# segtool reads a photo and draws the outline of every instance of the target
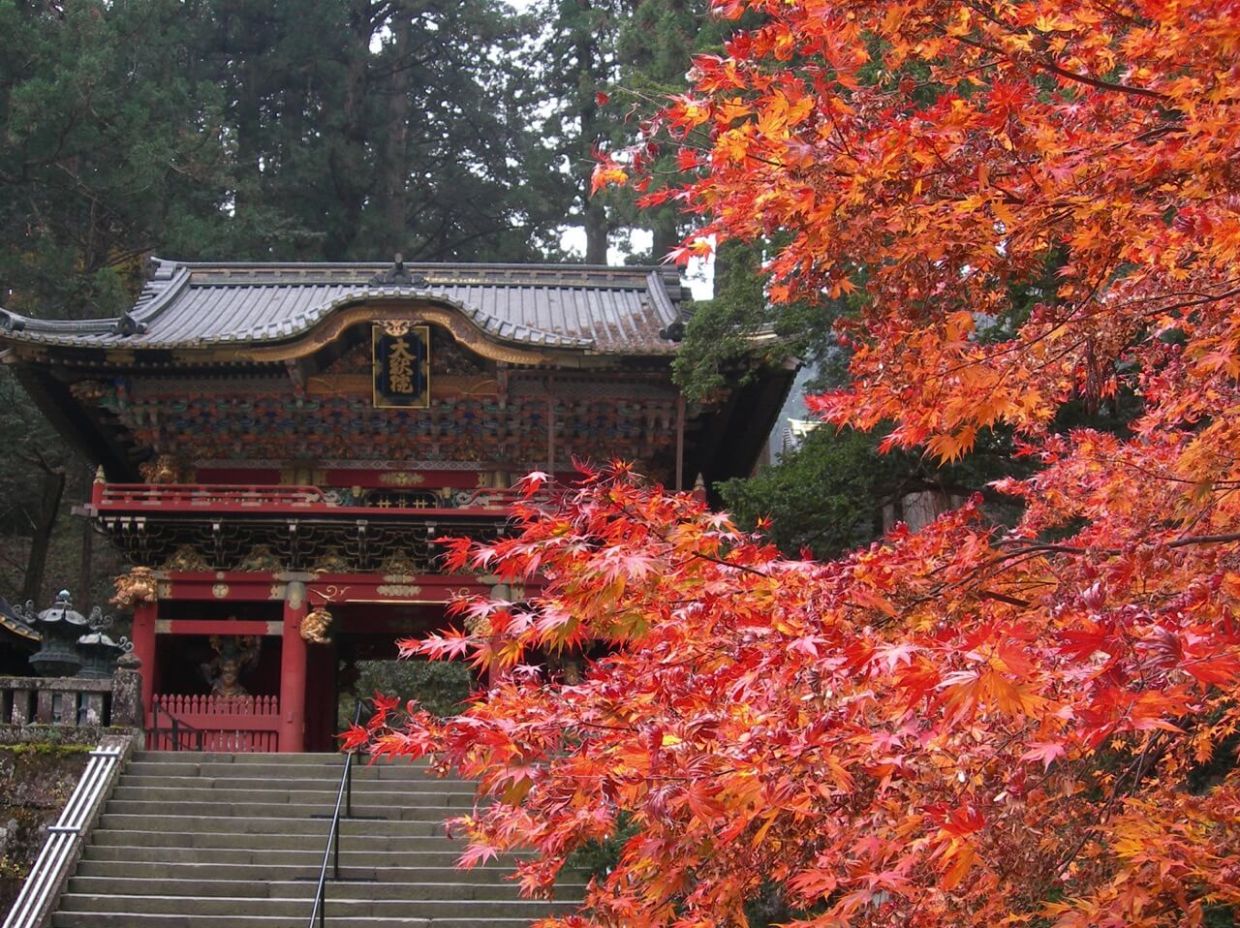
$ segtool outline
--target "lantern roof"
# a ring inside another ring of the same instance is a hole
[[[42,624],[52,625],[61,622],[71,625],[87,627],[90,621],[79,612],[73,609],[69,592],[63,589],[58,595],[54,604],[37,615],[36,621]]]

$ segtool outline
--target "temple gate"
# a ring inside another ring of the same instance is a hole
[[[495,577],[445,574],[437,569],[435,539],[445,535],[496,536],[505,530],[515,480],[540,469],[562,483],[574,479],[573,461],[635,460],[647,475],[673,488],[703,486],[751,471],[791,381],[792,365],[766,367],[706,405],[688,404],[671,380],[671,364],[688,307],[678,276],[668,269],[564,266],[190,263],[153,261],[150,279],[133,309],[118,319],[50,323],[0,311],[0,346],[27,388],[62,431],[101,466],[87,516],[126,553],[133,567],[118,585],[118,599],[132,610],[135,653],[143,661],[148,737],[152,747],[298,751],[330,749],[339,724],[335,714],[340,647],[355,655],[444,623],[444,605],[458,590],[491,593]]]

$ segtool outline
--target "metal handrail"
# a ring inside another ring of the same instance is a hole
[[[4,928],[34,928],[44,923],[46,911],[66,878],[66,873],[100,802],[103,797],[124,754],[124,746],[101,745],[90,752],[90,761],[56,824],[48,828],[48,837],[23,886],[20,894],[4,923]]]
[[[157,700],[152,707],[152,726],[149,730],[151,734],[155,736],[155,744],[157,749],[159,744],[158,737],[162,731],[170,731],[172,736],[173,751],[181,751],[181,728],[194,735],[195,745],[194,750],[201,753],[204,749],[204,731],[178,718],[166,710],[162,713],[172,722],[170,728],[164,730],[158,726],[160,710]]]
[[[340,880],[339,847],[340,826],[342,802],[344,806],[344,818],[352,818],[352,772],[356,750],[352,749],[345,753],[345,761],[335,806],[328,833],[328,839],[316,889],[314,904],[307,927],[314,928],[316,921],[321,928],[325,925],[326,881],[329,861],[332,865],[334,879]],[[354,714],[354,725],[359,724],[365,700],[359,700]]]

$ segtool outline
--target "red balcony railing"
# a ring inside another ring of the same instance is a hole
[[[155,513],[170,515],[220,513],[238,513],[280,515],[378,516],[395,513],[450,517],[502,515],[521,497],[520,491],[511,489],[482,489],[454,491],[446,498],[430,490],[407,493],[378,494],[376,502],[363,505],[341,504],[328,492],[313,486],[182,484],[132,484],[96,483],[92,495],[92,505],[96,515]]]

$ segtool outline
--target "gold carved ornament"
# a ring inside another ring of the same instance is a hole
[[[315,644],[326,644],[330,642],[329,630],[333,622],[333,615],[325,607],[317,607],[305,615],[301,621],[299,629],[300,637],[307,642]]]
[[[163,454],[152,460],[139,465],[140,474],[148,484],[175,484],[181,482],[181,469],[178,462],[173,455]]]
[[[464,620],[465,629],[472,635],[479,637],[489,637],[493,632],[492,624],[488,615],[469,614]]]
[[[317,595],[322,601],[321,605],[311,607],[300,623],[298,631],[300,636],[309,643],[324,644],[330,641],[328,630],[335,619],[327,607],[334,602],[344,598],[350,587],[332,584],[319,588],[309,588],[306,592],[307,598]]]
[[[338,547],[332,546],[327,548],[313,564],[311,570],[314,574],[333,573],[345,573],[350,572],[352,566],[348,559],[341,553]]]
[[[153,570],[148,567],[133,567],[126,573],[115,578],[115,593],[109,602],[126,609],[131,609],[137,605],[158,602],[158,583]]]
[[[283,569],[283,565],[278,555],[274,553],[268,545],[258,544],[253,547],[247,556],[238,566],[238,570],[253,572],[278,572]]]
[[[378,479],[380,483],[385,486],[406,487],[418,486],[424,483],[426,479],[424,475],[416,472],[400,471],[389,471],[381,474]]]
[[[211,570],[211,566],[207,559],[192,545],[186,544],[178,547],[163,565],[163,570],[178,572],[203,572]]]
[[[379,565],[379,571],[385,581],[392,582],[402,582],[415,576],[419,573],[419,564],[407,551],[400,549],[389,554]]]

